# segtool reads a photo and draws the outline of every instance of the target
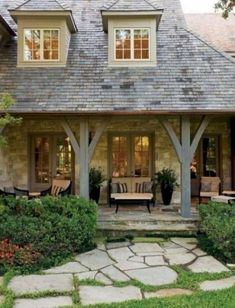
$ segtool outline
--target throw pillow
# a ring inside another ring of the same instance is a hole
[[[204,192],[211,192],[211,183],[209,182],[205,183],[204,181],[201,185],[201,191]]]
[[[110,184],[111,188],[111,193],[118,193],[119,189],[119,183],[112,183]]]
[[[127,193],[128,191],[127,184],[125,183],[119,183],[118,188],[118,193]]]
[[[143,183],[136,183],[135,192],[138,193],[142,193],[143,191]]]
[[[149,182],[143,182],[143,192],[146,193],[152,193],[153,182],[151,181]]]

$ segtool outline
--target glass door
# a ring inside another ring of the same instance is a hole
[[[69,138],[63,135],[36,135],[31,137],[31,160],[30,183],[30,191],[40,191],[48,188],[51,184],[53,178],[68,179],[73,181],[74,177],[74,156],[71,144],[70,143]]]

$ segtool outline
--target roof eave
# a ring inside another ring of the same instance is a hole
[[[22,11],[24,10],[19,11],[19,10],[10,9],[8,10],[11,16],[17,24],[18,17],[25,16],[32,16],[45,17],[56,16],[63,17],[67,20],[66,21],[71,33],[75,33],[78,31],[73,15],[71,10],[26,10]]]
[[[156,17],[157,25],[157,30],[163,13],[163,9],[159,9],[157,10],[147,10],[139,11],[141,10],[136,11],[132,10],[125,11],[111,10],[101,10],[102,20],[104,32],[108,33],[108,18],[111,17],[132,17],[130,16],[144,17],[148,16],[149,17]]]
[[[0,23],[6,32],[11,36],[16,36],[16,33],[14,31],[5,20],[0,14]]]

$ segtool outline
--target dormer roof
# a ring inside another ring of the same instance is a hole
[[[71,33],[73,33],[77,32],[77,29],[73,14],[70,8],[66,4],[62,4],[62,3],[56,0],[29,0],[17,6],[17,7],[13,9],[9,9],[9,12],[11,16],[15,21],[17,24],[17,20],[19,16],[40,16],[38,17],[47,16],[47,17],[54,16],[58,16],[63,17],[67,20],[66,21]]]
[[[40,0],[42,1],[36,0],[28,0],[14,8],[14,10],[24,10],[22,11],[29,10],[50,10],[55,11],[62,10],[67,10],[69,9],[68,5],[60,3],[59,1],[55,0]]]
[[[0,31],[1,29],[6,32],[11,36],[16,36],[16,33],[14,31],[2,16],[0,14]]]
[[[127,17],[136,16],[152,16],[156,17],[157,29],[163,12],[163,10],[160,1],[154,1],[154,5],[150,3],[146,0],[118,0],[109,5],[104,6],[101,10],[103,25],[104,31],[108,33],[108,18],[112,16],[129,16]]]

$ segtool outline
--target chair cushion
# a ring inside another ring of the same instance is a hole
[[[142,193],[143,191],[143,183],[136,183],[135,192],[138,193]]]
[[[148,182],[143,182],[143,193],[152,193],[153,183],[152,181]]]
[[[53,195],[51,196],[58,196],[60,192],[62,189],[62,188],[63,187],[59,186],[54,185],[52,188],[51,194]]]
[[[204,192],[211,192],[212,191],[211,186],[211,182],[202,182],[201,185],[201,191]]]

